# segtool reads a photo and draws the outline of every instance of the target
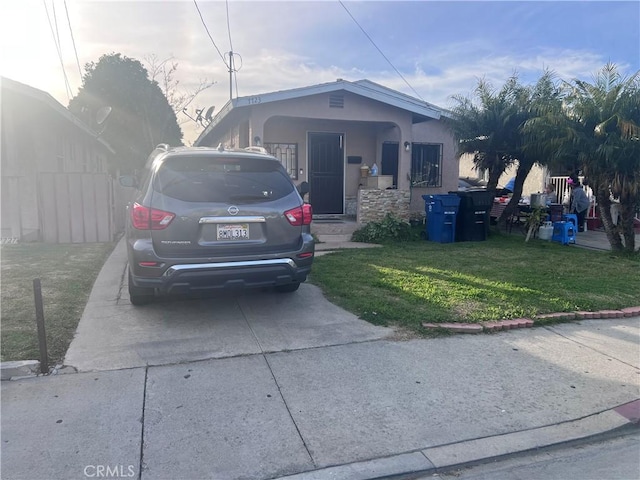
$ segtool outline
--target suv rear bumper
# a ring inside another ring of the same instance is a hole
[[[229,262],[182,264],[171,265],[160,277],[149,278],[132,275],[133,284],[138,287],[158,289],[162,293],[185,293],[194,291],[267,287],[290,284],[297,282],[304,282],[311,270],[311,258],[302,265],[297,265],[295,261],[289,258]]]

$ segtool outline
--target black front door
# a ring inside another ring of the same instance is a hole
[[[398,169],[399,147],[399,142],[384,142],[382,146],[381,171],[381,175],[393,175],[393,184],[397,189],[398,181]]]
[[[324,133],[309,133],[309,175],[310,187],[309,200],[313,208],[314,214],[343,214],[344,159],[343,144],[343,138],[342,134]]]

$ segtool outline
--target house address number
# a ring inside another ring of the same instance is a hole
[[[261,97],[258,96],[248,97],[248,103],[252,105],[261,103]]]

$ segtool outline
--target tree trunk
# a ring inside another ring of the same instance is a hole
[[[499,226],[506,227],[506,222],[516,211],[518,207],[518,204],[522,196],[523,187],[526,179],[532,168],[533,164],[529,162],[523,161],[518,165],[514,185],[514,190],[510,201],[502,213],[498,221]]]
[[[618,231],[621,233],[624,240],[624,250],[628,252],[635,252],[635,235],[634,228],[635,204],[625,200],[624,204],[621,201],[620,210],[620,216],[618,224]]]
[[[501,163],[499,160],[499,154],[495,154],[495,160],[493,164],[489,169],[489,177],[487,183],[487,190],[493,190],[495,191],[497,187],[498,181],[500,177],[504,171],[504,167],[500,168]]]
[[[623,251],[623,246],[622,241],[617,229],[617,226],[613,224],[610,207],[611,207],[610,193],[608,188],[599,187],[596,191],[596,199],[597,201],[599,214],[608,240],[609,240],[611,247],[613,251]]]

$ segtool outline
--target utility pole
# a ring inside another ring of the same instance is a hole
[[[230,95],[230,99],[231,101],[233,97],[232,90],[232,85],[233,81],[232,77],[234,69],[233,64],[234,63],[233,58],[233,51],[229,51],[229,83]]]

